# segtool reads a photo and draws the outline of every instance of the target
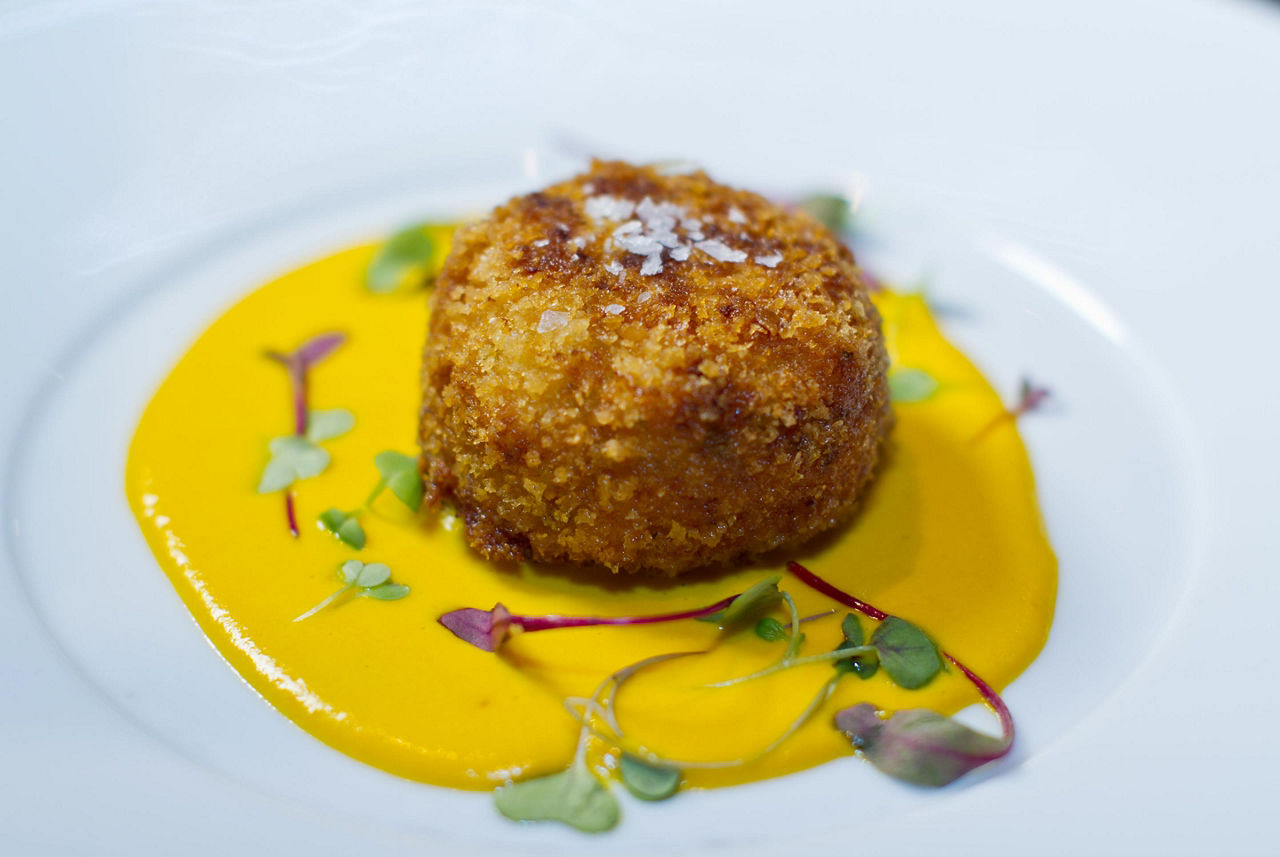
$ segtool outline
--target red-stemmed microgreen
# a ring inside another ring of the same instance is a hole
[[[1019,417],[1032,412],[1038,410],[1051,395],[1049,388],[1037,385],[1028,378],[1024,377],[1020,382],[1018,398],[1014,406],[1007,408],[997,415],[972,437],[971,443],[977,444],[998,427],[1007,422],[1015,422]]]
[[[738,595],[730,596],[707,606],[675,612],[642,616],[609,617],[593,616],[531,615],[513,614],[501,603],[488,610],[473,608],[460,608],[444,614],[437,620],[459,638],[485,651],[495,651],[515,632],[523,633],[559,629],[611,625],[642,625],[690,619],[700,619],[715,616],[722,628],[729,628],[765,609],[782,597],[777,588],[780,575],[771,575]]]
[[[416,460],[409,456],[392,450],[385,450],[374,456],[374,463],[379,473],[379,479],[361,507],[347,511],[334,507],[329,508],[319,516],[318,521],[321,528],[333,534],[345,544],[358,550],[366,545],[366,535],[358,519],[364,512],[368,510],[383,491],[389,488],[397,499],[415,513],[420,510],[424,495]]]
[[[1015,730],[1011,712],[993,687],[949,653],[935,650],[970,681],[998,718],[1001,728],[1001,738],[992,738],[937,713],[921,709],[910,709],[897,712],[884,721],[873,707],[865,703],[840,712],[837,716],[837,725],[872,764],[886,774],[902,780],[928,786],[945,786],[969,771],[1008,755],[1013,746]],[[886,623],[892,618],[885,612],[837,588],[795,561],[788,563],[788,571],[805,584],[868,617]],[[917,657],[926,647],[915,635],[899,636],[895,632],[893,648],[898,655]]]
[[[294,422],[294,435],[271,439],[269,443],[270,458],[259,481],[258,492],[263,493],[285,490],[285,505],[286,521],[291,535],[296,538],[299,533],[291,488],[295,481],[317,475],[327,467],[330,454],[317,445],[320,441],[349,430],[355,419],[346,411],[309,411],[308,406],[308,370],[331,353],[345,341],[345,335],[340,333],[325,333],[310,339],[288,354],[268,349],[266,356],[282,364],[289,374]]]
[[[310,617],[349,594],[385,601],[398,600],[408,595],[410,591],[409,586],[390,582],[390,568],[382,563],[364,563],[358,560],[349,560],[340,565],[339,576],[343,582],[343,586],[310,609],[295,618],[293,622],[300,622]]]
[[[308,428],[308,378],[307,373],[311,367],[330,354],[346,341],[343,333],[324,333],[316,336],[308,340],[292,352],[286,353],[269,350],[265,352],[266,356],[282,364],[288,372],[291,385],[293,409],[295,424],[294,433],[299,436],[305,435]]]
[[[432,234],[434,224],[422,223],[409,226],[398,231],[377,248],[367,268],[365,282],[370,291],[381,294],[393,292],[409,284],[429,284],[435,277],[434,263],[438,257],[437,242]]]

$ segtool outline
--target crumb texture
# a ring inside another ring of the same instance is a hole
[[[457,506],[471,544],[489,559],[559,561],[672,574],[800,543],[846,518],[872,475],[891,420],[880,322],[850,251],[811,217],[714,182],[703,172],[675,175],[617,162],[597,162],[586,175],[504,203],[485,219],[460,229],[436,286],[423,365],[422,451],[428,494]]]

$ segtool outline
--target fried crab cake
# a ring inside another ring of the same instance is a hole
[[[420,426],[424,474],[430,498],[456,506],[471,546],[490,559],[556,561],[673,574],[799,544],[847,518],[872,476],[891,418],[879,318],[850,251],[812,217],[713,181],[703,172],[677,175],[618,162],[596,162],[586,175],[507,202],[481,221],[461,228],[436,284],[423,367],[424,402]]]

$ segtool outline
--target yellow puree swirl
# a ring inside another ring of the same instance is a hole
[[[497,656],[465,644],[436,622],[446,610],[503,604],[520,614],[636,615],[696,608],[740,591],[767,574],[783,571],[785,557],[726,573],[683,576],[676,583],[534,567],[497,569],[470,552],[451,516],[413,515],[387,491],[361,519],[368,542],[358,553],[316,527],[317,516],[328,507],[356,508],[378,479],[372,456],[388,447],[416,456],[417,375],[428,306],[421,291],[375,296],[362,286],[373,245],[364,245],[318,260],[261,287],[217,319],[173,368],[146,409],[132,442],[126,472],[127,496],[158,562],[212,643],[241,675],[279,711],[334,748],[399,776],[458,789],[490,789],[506,780],[562,770],[573,755],[579,728],[564,706],[565,697],[589,695],[609,672],[657,653],[707,649],[721,637],[714,625],[698,622],[545,631],[516,637]],[[921,369],[939,381],[939,390],[923,402],[898,404],[890,452],[856,522],[794,557],[840,587],[916,624],[998,689],[1031,664],[1046,639],[1054,610],[1057,566],[1038,511],[1029,461],[1012,419],[982,432],[1004,410],[1000,399],[976,368],[943,337],[920,296],[884,293],[877,298],[894,367]],[[751,757],[787,728],[831,674],[823,662],[719,690],[704,684],[755,671],[780,657],[784,643],[764,642],[748,629],[726,638],[709,655],[677,659],[638,674],[618,696],[618,712],[627,735],[669,758],[715,760]],[[300,538],[288,534],[281,495],[255,493],[270,438],[293,431],[287,374],[263,350],[288,350],[320,331],[345,331],[348,342],[310,372],[310,407],[349,409],[357,417],[354,430],[323,445],[333,456],[325,473],[295,484]],[[921,691],[899,690],[882,672],[868,681],[848,675],[818,714],[773,753],[743,766],[689,772],[686,786],[715,787],[779,776],[853,753],[831,722],[836,710],[866,700],[884,708],[928,707],[948,714],[979,700],[969,682],[946,672]],[[412,594],[400,601],[347,598],[299,623],[291,620],[341,586],[336,569],[349,558],[386,563]],[[839,642],[841,612],[805,624],[805,653],[829,650]],[[837,606],[785,575],[782,582],[805,616]],[[616,754],[597,746],[591,759],[604,770],[616,763]]]

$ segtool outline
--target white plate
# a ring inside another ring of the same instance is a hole
[[[151,852],[540,853],[904,847],[1006,853],[1144,849],[1165,853],[1263,850],[1268,786],[1280,753],[1265,712],[1278,701],[1264,669],[1278,472],[1272,442],[1276,247],[1274,201],[1280,194],[1280,18],[1267,8],[1223,3],[1112,4],[1032,11],[1019,4],[965,3],[963,12],[864,7],[713,10],[655,3],[609,10],[586,4],[253,4],[234,10],[127,3],[24,6],[0,14],[0,88],[15,104],[1,146],[7,267],[3,348],[6,549],[0,576],[1,828],[14,853]],[[288,265],[411,216],[489,201],[569,168],[565,138],[640,159],[689,154],[730,180],[774,190],[858,180],[879,241],[865,259],[899,278],[932,271],[938,303],[958,309],[947,328],[1006,390],[1025,371],[1053,386],[1056,407],[1025,423],[1052,537],[1062,560],[1059,614],[1048,649],[1007,694],[1022,730],[1016,757],[998,773],[937,794],[896,787],[849,759],[795,777],[627,809],[623,826],[606,841],[502,822],[484,798],[406,783],[350,761],[303,734],[257,699],[205,644],[136,534],[121,491],[124,448],[145,398],[186,342],[234,297]]]

